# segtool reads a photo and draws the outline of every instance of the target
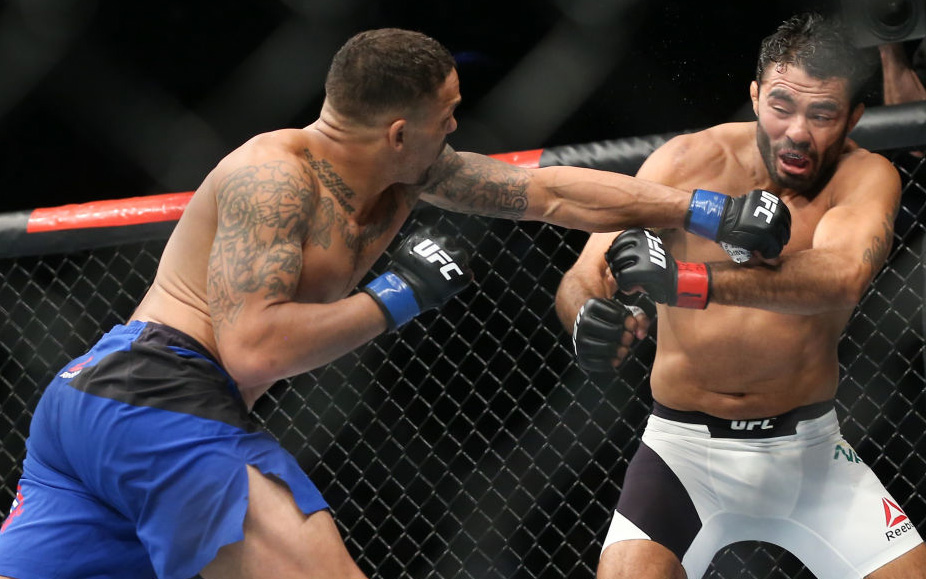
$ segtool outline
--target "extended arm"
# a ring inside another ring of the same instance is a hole
[[[682,227],[692,192],[640,180],[623,174],[573,167],[521,168],[479,154],[454,152],[448,147],[432,171],[432,179],[422,193],[422,198],[432,204],[450,210],[520,220],[538,220],[561,226],[589,231],[612,231],[643,223],[653,226]]]
[[[520,168],[477,154],[455,152],[448,146],[432,170],[421,194],[424,200],[449,210],[516,219],[544,221],[559,226],[597,232],[614,231],[636,226],[682,228],[717,242],[727,242],[750,251],[757,250],[767,257],[778,256],[790,233],[790,215],[783,205],[765,213],[756,212],[759,194],[735,198],[719,193],[704,190],[686,191],[656,182],[617,173],[572,167]]]

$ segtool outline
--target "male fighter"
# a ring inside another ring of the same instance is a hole
[[[865,76],[864,60],[832,21],[807,13],[786,21],[762,43],[755,80],[749,86],[756,122],[724,124],[670,140],[647,159],[637,176],[680,188],[708,187],[728,191],[762,189],[764,208],[770,212],[788,204],[793,220],[791,240],[779,259],[733,264],[719,248],[697,236],[711,231],[694,217],[682,227],[592,235],[574,266],[565,274],[556,297],[560,321],[572,331],[579,365],[591,370],[610,370],[626,357],[634,338],[644,337],[649,321],[644,315],[631,315],[614,297],[616,292],[643,291],[658,303],[657,349],[650,377],[654,406],[639,448],[630,463],[598,566],[599,579],[701,578],[718,549],[735,541],[762,540],[791,550],[818,578],[926,578],[926,547],[905,514],[866,464],[842,458],[850,447],[840,434],[833,403],[839,379],[838,342],[850,315],[888,255],[900,196],[900,178],[888,159],[859,148],[846,137],[863,113],[859,92]],[[709,202],[715,193],[696,189],[694,198]]]

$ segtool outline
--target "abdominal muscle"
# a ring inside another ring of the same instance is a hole
[[[678,410],[702,412],[725,419],[748,419],[774,416],[804,405],[831,399],[835,396],[839,371],[837,348],[844,313],[812,316],[785,315],[756,309],[712,305],[705,312],[660,306],[657,350],[650,381],[654,399],[662,405]]]

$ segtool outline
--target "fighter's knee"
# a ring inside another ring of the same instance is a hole
[[[868,575],[864,579],[892,579],[897,578],[926,579],[926,544],[922,543],[914,548]]]
[[[686,579],[686,574],[678,559],[669,549],[658,543],[648,540],[628,540],[610,544],[603,552],[599,562],[596,579]]]

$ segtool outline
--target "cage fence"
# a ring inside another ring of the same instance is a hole
[[[553,308],[555,291],[564,271],[574,262],[588,235],[543,224],[508,222],[421,209],[408,225],[429,224],[458,237],[471,253],[476,282],[438,312],[430,312],[325,367],[275,385],[254,409],[254,416],[292,452],[328,500],[350,550],[364,570],[373,577],[539,579],[593,577],[602,540],[650,408],[648,372],[655,350],[653,336],[637,345],[631,358],[613,375],[587,375],[574,364],[569,334],[560,326]],[[882,480],[920,530],[926,533],[926,400],[924,396],[924,232],[926,201],[924,158],[905,151],[885,151],[903,176],[904,190],[890,258],[850,320],[839,347],[842,378],[836,408],[845,437]],[[153,278],[164,242],[156,240],[78,251],[0,259],[0,505],[13,501],[31,416],[42,390],[56,370],[90,346],[108,327],[126,320]],[[744,541],[719,552],[707,574],[709,578],[813,577],[794,557],[773,545]],[[369,275],[381,273],[388,262],[388,251]]]

